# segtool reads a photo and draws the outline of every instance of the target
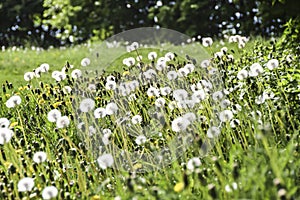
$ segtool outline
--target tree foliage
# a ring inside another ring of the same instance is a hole
[[[216,36],[226,33],[233,34],[258,34],[266,36],[280,35],[283,31],[285,23],[290,19],[296,19],[300,12],[300,1],[296,0],[186,0],[115,0],[113,1],[95,0],[0,0],[0,29],[1,45],[23,45],[27,43],[35,45],[44,46],[77,43],[83,42],[90,39],[104,39],[113,34],[126,30],[138,27],[153,26],[163,27],[173,29],[187,34],[191,36],[204,35]]]

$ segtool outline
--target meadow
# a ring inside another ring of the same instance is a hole
[[[272,40],[238,36],[233,36],[212,42],[193,41],[180,47],[193,50],[193,44],[201,45],[206,53],[204,57],[196,61],[189,57],[178,56],[176,52],[160,51],[155,48],[141,50],[137,47],[112,61],[109,69],[92,70],[94,60],[91,56],[98,44],[89,44],[60,49],[14,48],[2,49],[0,63],[0,78],[2,87],[0,103],[0,199],[129,199],[297,199],[300,195],[299,123],[300,101],[299,75],[300,76],[299,56],[294,49]]]

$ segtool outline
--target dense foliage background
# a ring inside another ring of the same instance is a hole
[[[297,19],[300,12],[300,1],[296,0],[202,0],[130,0],[98,1],[92,0],[0,0],[0,44],[7,46],[28,44],[46,47],[50,45],[56,46],[65,44],[80,43],[89,40],[105,39],[111,35],[119,32],[137,27],[154,26],[173,29],[192,36],[202,35],[217,36],[225,33],[232,34],[245,34],[243,35],[257,34],[265,36],[276,36],[280,35],[284,29],[284,25],[288,20],[293,19],[298,25]]]

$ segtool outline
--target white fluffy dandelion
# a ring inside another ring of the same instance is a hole
[[[142,116],[140,115],[137,115],[133,116],[131,120],[133,124],[140,124],[142,121]]]
[[[213,138],[217,137],[220,133],[221,132],[219,128],[215,126],[210,127],[207,131],[207,137],[209,138]]]
[[[94,110],[94,116],[96,119],[100,118],[104,118],[106,115],[106,109],[104,108],[98,108]]]
[[[45,152],[39,151],[40,152],[36,152],[33,157],[33,161],[36,163],[40,163],[45,162],[47,158],[47,154]]]
[[[74,69],[71,73],[71,77],[75,79],[77,79],[82,76],[82,74],[81,70],[77,69]]]
[[[114,163],[114,160],[112,155],[110,154],[104,154],[100,156],[99,156],[97,160],[98,164],[101,169],[107,169],[108,167],[112,167]]]
[[[165,105],[166,101],[165,99],[161,97],[161,98],[156,99],[155,102],[155,106],[158,107],[163,107]]]
[[[54,186],[48,186],[44,188],[42,192],[42,196],[44,200],[49,200],[53,198],[56,198],[58,194],[58,189]]]
[[[203,38],[202,39],[202,44],[204,47],[208,47],[212,45],[213,43],[213,41],[211,37],[205,37]]]
[[[26,178],[22,178],[18,183],[17,188],[18,186],[18,191],[20,192],[24,192],[31,191],[33,188],[35,184],[34,183],[34,179],[29,177],[24,177]]]
[[[70,122],[69,118],[67,116],[63,116],[59,118],[58,118],[56,122],[56,127],[59,128],[65,128],[69,126]]]
[[[148,97],[155,97],[153,96],[159,97],[160,96],[160,92],[159,89],[156,88],[152,86],[148,88],[147,93]]]
[[[151,60],[155,60],[157,57],[157,53],[155,52],[149,52],[148,55],[148,59]]]
[[[262,67],[259,63],[255,63],[250,66],[249,76],[254,77],[255,77],[263,73],[263,71],[264,71]]]
[[[61,116],[61,112],[59,110],[55,109],[54,109],[50,111],[49,112],[47,116],[48,121],[52,122],[56,122],[58,118],[62,117]]]
[[[81,61],[81,66],[85,67],[89,65],[90,65],[91,62],[89,58],[83,58]]]
[[[167,74],[168,81],[169,80],[174,80],[178,77],[178,73],[175,71],[169,71]]]
[[[33,79],[35,77],[35,73],[33,72],[26,72],[24,75],[24,79],[25,81],[29,81]]]
[[[272,59],[268,61],[266,65],[269,70],[272,70],[279,67],[279,61],[276,59]]]
[[[111,115],[115,114],[118,110],[118,108],[117,104],[112,102],[113,103],[108,103],[106,107],[106,113],[107,115]]]
[[[199,158],[197,157],[193,157],[195,158],[191,158],[187,163],[187,169],[193,172],[193,171],[201,165],[201,162]]]
[[[237,75],[237,77],[239,80],[243,80],[247,78],[248,76],[248,71],[244,69],[243,69],[239,71]]]
[[[106,90],[115,90],[117,85],[115,81],[107,81],[105,85]]]
[[[0,144],[2,145],[9,142],[13,136],[14,134],[14,133],[11,129],[5,128],[0,128]]]
[[[16,107],[16,106],[21,104],[22,101],[20,96],[16,95],[12,96],[6,101],[6,104],[7,108],[11,108]]]
[[[10,122],[7,118],[0,118],[0,128],[9,128]]]
[[[230,110],[225,110],[221,112],[220,111],[219,117],[222,122],[227,122],[231,120],[232,118],[233,120],[233,112]]]
[[[173,120],[171,126],[173,131],[176,132],[184,131],[188,126],[191,123],[188,120],[182,117],[177,117],[177,118]]]
[[[137,136],[135,140],[136,144],[140,145],[144,144],[147,140],[147,139],[144,135],[140,135],[138,136]]]
[[[88,112],[94,109],[95,105],[95,101],[94,100],[90,98],[85,98],[87,99],[82,100],[79,107],[82,112]]]

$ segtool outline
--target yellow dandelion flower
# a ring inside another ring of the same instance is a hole
[[[96,97],[95,100],[97,101],[101,100],[101,97]]]
[[[40,99],[42,100],[39,100],[39,104],[44,104],[45,103],[44,99]]]
[[[23,87],[19,87],[18,89],[19,91],[23,91],[25,89]]]
[[[8,99],[10,96],[10,94],[5,94],[5,95]]]
[[[62,102],[60,101],[61,102],[57,102],[53,104],[53,107],[56,108],[61,105]]]
[[[135,170],[142,168],[142,164],[138,163],[136,163],[133,167],[134,171]]]
[[[10,124],[10,128],[12,128],[17,125],[18,125],[18,122],[13,122]]]
[[[95,195],[90,199],[93,200],[100,200],[101,199],[99,195]]]
[[[128,71],[124,71],[123,74],[123,76],[130,75],[130,72]]]
[[[18,154],[24,153],[23,152],[23,150],[22,149],[18,149],[14,151]]]
[[[177,192],[181,192],[184,188],[185,186],[183,182],[181,182],[177,183],[174,187],[174,191]]]

